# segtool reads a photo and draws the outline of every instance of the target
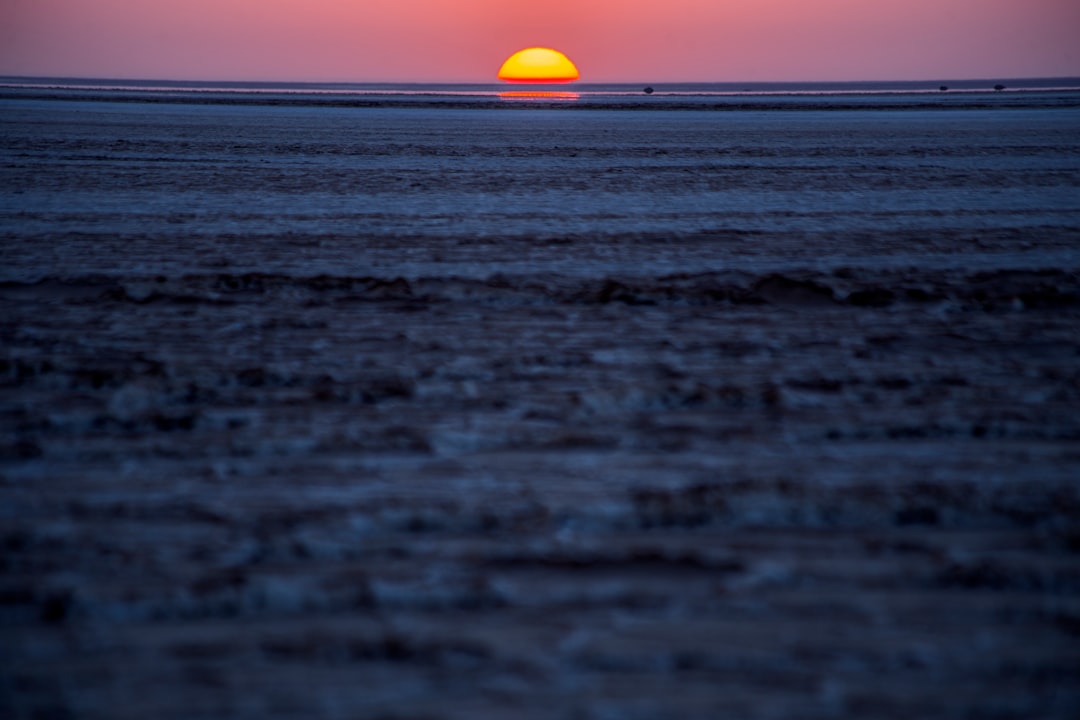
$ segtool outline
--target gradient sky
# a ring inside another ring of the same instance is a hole
[[[578,65],[584,82],[759,81],[1002,78],[1042,76],[1080,76],[1080,0],[542,0],[95,0],[0,0],[0,75],[219,80],[396,81],[493,81],[502,60],[520,48],[537,45],[559,48]]]

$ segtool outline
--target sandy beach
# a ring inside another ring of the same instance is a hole
[[[37,90],[0,98],[0,715],[15,718],[1017,718],[1075,718],[1080,703],[1080,96],[1072,92],[804,100],[739,108],[533,105],[300,102],[147,102]]]

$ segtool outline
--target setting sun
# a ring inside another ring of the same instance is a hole
[[[579,71],[571,60],[561,52],[547,48],[529,48],[514,53],[504,62],[498,74],[498,79],[510,82],[556,83],[571,82],[580,79]]]

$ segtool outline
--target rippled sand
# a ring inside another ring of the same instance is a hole
[[[564,107],[256,105],[82,101],[10,96],[0,108],[0,450],[0,714],[13,717],[489,718],[1073,718],[1080,707],[1080,113],[1075,94],[972,100],[958,107],[800,105],[729,110]]]

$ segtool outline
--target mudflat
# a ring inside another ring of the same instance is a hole
[[[864,108],[819,101],[717,112],[702,108],[366,106],[119,102],[51,96],[8,97],[0,111],[0,439],[0,707],[6,717],[497,718],[1074,718],[1080,704],[1080,116],[1074,95],[928,109],[907,101]]]

